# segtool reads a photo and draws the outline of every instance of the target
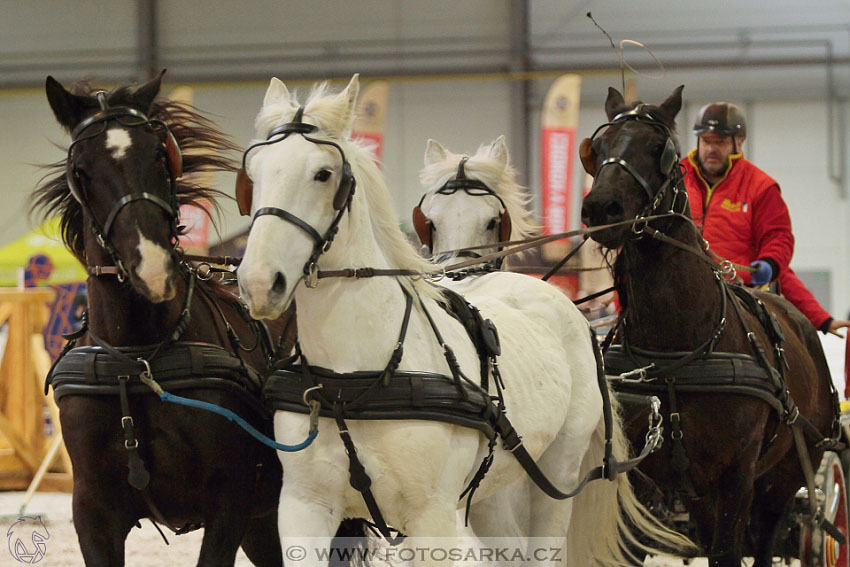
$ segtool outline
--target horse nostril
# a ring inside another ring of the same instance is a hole
[[[284,276],[282,273],[278,272],[272,285],[271,291],[276,294],[281,295],[285,292],[286,286],[286,281]]]
[[[612,201],[606,205],[604,210],[607,218],[610,222],[615,222],[621,220],[623,217],[624,211],[621,205],[617,202]]]

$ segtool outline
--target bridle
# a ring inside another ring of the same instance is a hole
[[[299,107],[292,122],[283,124],[273,129],[269,134],[266,141],[256,143],[248,147],[243,154],[242,165],[237,177],[236,192],[237,201],[241,215],[250,215],[253,193],[253,183],[247,172],[246,161],[248,154],[252,149],[281,142],[293,134],[301,135],[305,139],[315,144],[332,146],[338,151],[342,159],[342,169],[339,184],[333,198],[333,207],[337,212],[329,227],[323,235],[307,222],[286,210],[275,207],[262,207],[255,212],[252,221],[252,226],[258,217],[266,215],[273,215],[293,224],[305,232],[314,242],[314,248],[303,269],[305,284],[309,287],[316,287],[318,267],[317,263],[319,256],[329,250],[336,234],[343,214],[350,207],[356,184],[350,165],[342,148],[333,141],[319,139],[306,135],[318,130],[318,126],[302,122],[304,107]]]
[[[610,122],[600,125],[594,132],[592,136],[582,141],[580,148],[581,159],[586,171],[595,177],[608,165],[616,165],[623,168],[635,179],[645,192],[649,201],[648,205],[636,216],[635,221],[657,213],[666,195],[668,189],[672,188],[673,195],[667,212],[684,214],[689,207],[687,193],[684,189],[680,188],[684,176],[683,167],[680,163],[680,153],[678,143],[675,136],[668,125],[652,114],[651,110],[647,105],[639,104],[634,109],[617,114]],[[661,131],[666,137],[665,147],[659,160],[659,168],[665,178],[660,187],[654,192],[644,177],[626,160],[618,156],[609,156],[597,167],[595,163],[595,155],[592,149],[593,141],[602,129],[627,122],[634,121],[647,124]],[[635,223],[632,230],[636,234],[641,234],[643,224]],[[676,205],[680,194],[683,195],[681,211],[676,211]]]
[[[100,246],[108,252],[117,268],[100,266],[90,267],[88,271],[90,275],[115,274],[122,282],[127,273],[117,251],[110,241],[110,234],[120,211],[131,202],[143,200],[151,202],[165,211],[171,220],[172,241],[176,242],[178,233],[179,206],[176,189],[176,179],[182,175],[182,156],[175,138],[165,122],[157,119],[150,119],[142,112],[126,106],[109,107],[105,91],[98,91],[95,95],[101,110],[80,122],[71,132],[72,142],[68,149],[66,164],[66,181],[71,194],[89,216],[92,230]],[[127,194],[114,203],[104,223],[99,222],[78,184],[79,176],[73,160],[73,152],[78,143],[98,137],[107,131],[106,124],[112,120],[126,127],[152,126],[154,130],[158,129],[165,132],[164,147],[171,188],[169,201],[156,195],[143,191]],[[97,125],[101,127],[93,131],[89,130]]]
[[[509,241],[511,232],[511,220],[504,200],[484,183],[478,180],[468,178],[465,173],[465,164],[469,158],[464,156],[459,163],[456,177],[449,180],[433,194],[452,195],[461,190],[472,196],[491,196],[497,198],[501,205],[501,210],[499,224],[499,242]],[[429,193],[425,193],[421,198],[418,204],[413,210],[413,225],[422,244],[428,248],[429,253],[433,253],[433,223],[424,213],[421,208],[425,198]],[[480,255],[467,251],[465,255],[476,257]],[[502,245],[497,250],[502,251]]]

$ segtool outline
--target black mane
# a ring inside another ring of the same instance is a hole
[[[240,148],[211,121],[190,105],[159,97],[153,101],[147,117],[165,122],[174,136],[183,155],[183,176],[175,181],[179,204],[195,204],[206,200],[216,212],[220,213],[220,206],[216,200],[221,197],[230,198],[227,194],[203,184],[201,173],[225,171],[230,172],[237,170],[237,164],[229,155]],[[39,221],[59,215],[62,238],[66,246],[81,262],[85,263],[84,235],[87,227],[83,226],[83,209],[70,193],[65,174],[68,156],[60,161],[42,166],[47,172],[33,193],[30,214]],[[86,80],[74,84],[75,94],[91,96],[91,109],[99,108],[92,93],[97,90]],[[129,86],[120,86],[108,94],[109,101],[125,99],[133,88]],[[208,212],[215,226],[215,216]]]

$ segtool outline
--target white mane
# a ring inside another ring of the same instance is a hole
[[[483,182],[497,195],[502,199],[511,218],[511,240],[517,240],[527,238],[539,232],[540,228],[528,207],[531,197],[516,181],[517,170],[510,164],[503,165],[490,154],[491,144],[482,144],[473,156],[446,151],[446,159],[427,165],[420,171],[420,182],[425,189],[426,199],[437,191],[449,180],[456,176],[459,162],[465,157],[469,158],[464,167],[466,177]]]

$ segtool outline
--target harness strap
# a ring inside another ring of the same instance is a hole
[[[356,279],[380,276],[419,276],[424,275],[418,271],[403,269],[383,269],[367,267],[362,268],[353,268],[334,270],[318,270],[317,275],[319,279],[334,277],[356,278]]]
[[[127,385],[130,375],[118,376],[119,388],[119,393],[122,415],[121,423],[124,439],[124,446],[127,451],[129,470],[127,480],[130,485],[141,493],[155,520],[177,533],[179,529],[170,523],[155,504],[149,490],[150,476],[138,451],[139,444],[134,431],[134,423],[129,406],[127,391]],[[163,534],[163,539],[168,543]]]
[[[716,280],[720,286],[721,302],[720,319],[711,336],[694,350],[688,354],[678,359],[669,365],[662,367],[655,365],[651,368],[646,370],[646,376],[666,376],[672,371],[682,367],[695,360],[710,355],[714,350],[716,343],[724,331],[726,323],[727,298],[727,294],[730,293],[722,280],[718,276]],[[622,342],[624,350],[632,359],[637,366],[637,364],[625,335],[624,334]],[[625,314],[621,319],[626,319]]]
[[[548,281],[549,278],[560,270],[572,257],[576,255],[583,245],[587,242],[589,235],[585,234],[580,244],[572,249],[565,257],[556,264],[544,275],[540,278],[544,281]]]
[[[371,479],[359,459],[344,418],[344,403],[338,403],[333,406],[335,420],[339,429],[339,434],[343,442],[349,462],[350,485],[360,493],[379,532],[392,545],[397,545],[403,540],[402,536],[393,536],[382,515],[378,505],[371,490]]]
[[[691,497],[696,498],[697,496],[692,480],[688,472],[690,462],[687,456],[687,452],[683,442],[683,433],[681,425],[681,418],[678,407],[675,384],[676,380],[672,378],[666,378],[669,408],[670,413],[672,452],[671,465],[678,482]]]
[[[523,444],[521,438],[510,423],[504,412],[499,411],[494,418],[494,426],[501,439],[506,450],[512,453],[535,484],[549,496],[558,500],[568,499],[578,495],[589,482],[603,478],[613,481],[617,476],[634,468],[657,447],[659,438],[648,439],[642,451],[637,457],[623,461],[617,461],[613,454],[612,440],[613,432],[613,414],[603,364],[601,351],[596,341],[595,333],[590,329],[597,366],[597,380],[603,400],[603,416],[605,427],[605,454],[602,465],[592,469],[572,491],[565,493],[554,486],[540,469]]]

